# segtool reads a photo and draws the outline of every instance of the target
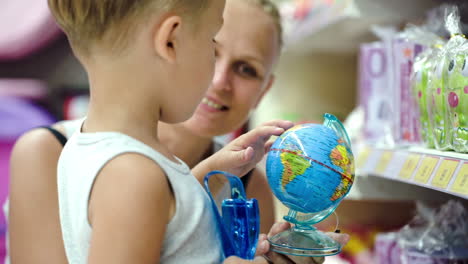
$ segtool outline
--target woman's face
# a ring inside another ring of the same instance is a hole
[[[214,77],[212,83],[194,114],[184,125],[196,134],[205,137],[209,137],[227,133],[240,127],[248,118],[251,111],[255,109],[261,99],[270,87],[273,81],[272,68],[279,54],[278,33],[272,18],[258,7],[245,1],[235,0],[227,0],[224,14],[224,24],[216,37],[216,63]]]

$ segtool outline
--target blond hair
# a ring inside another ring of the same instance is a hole
[[[118,50],[124,48],[130,40],[130,32],[133,32],[139,24],[143,23],[150,15],[156,12],[173,11],[177,11],[191,18],[200,13],[207,5],[208,0],[48,0],[49,7],[58,24],[66,34],[74,50],[84,54],[88,54],[92,46],[97,43],[104,45],[105,48],[111,50]]]
[[[259,7],[260,8],[267,14],[271,17],[275,25],[278,35],[278,42],[280,47],[282,47],[283,43],[283,30],[281,20],[281,16],[279,11],[277,5],[270,0],[243,0],[245,1],[253,4]]]

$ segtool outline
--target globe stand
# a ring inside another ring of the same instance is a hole
[[[284,254],[300,256],[328,256],[338,254],[341,250],[341,245],[337,242],[319,230],[305,230],[295,227],[282,232],[268,239],[270,243],[271,250]]]
[[[284,218],[287,221],[293,224],[295,226],[268,239],[269,242],[273,251],[284,254],[302,256],[312,256],[316,257],[321,256],[328,256],[338,254],[341,250],[341,245],[321,231],[317,230],[313,225],[322,221],[335,211],[337,205],[336,205],[317,213],[301,213],[291,208],[288,213]]]

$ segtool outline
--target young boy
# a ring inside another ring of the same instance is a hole
[[[214,36],[221,26],[224,0],[105,0],[95,1],[49,0],[49,5],[55,18],[68,37],[75,54],[87,71],[90,84],[90,102],[88,116],[81,125],[81,129],[72,136],[63,150],[58,165],[58,184],[60,219],[67,260],[71,263],[220,263],[223,258],[217,231],[207,195],[185,164],[170,153],[158,139],[157,121],[173,123],[188,119],[200,101],[212,78],[214,63]],[[261,128],[231,145],[222,154],[209,159],[197,169],[199,176],[213,168],[240,173],[248,171],[264,152],[269,135],[280,135],[291,123],[278,122]],[[237,263],[235,258],[229,258],[226,262]],[[233,160],[241,160],[242,164],[233,164]]]

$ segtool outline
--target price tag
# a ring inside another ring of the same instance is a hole
[[[369,157],[371,151],[369,147],[363,147],[359,152],[358,157],[356,163],[357,168],[360,169],[364,167]]]
[[[446,159],[441,162],[441,163],[432,181],[431,185],[436,187],[446,189],[459,163],[459,161],[455,160]]]
[[[400,172],[399,173],[399,177],[405,179],[410,179],[416,168],[418,164],[421,157],[421,155],[417,154],[410,154],[407,158]]]
[[[433,171],[439,160],[438,158],[426,156],[422,161],[421,164],[416,172],[414,180],[417,182],[422,183],[427,183]]]
[[[381,156],[380,159],[377,164],[375,171],[378,174],[383,174],[386,170],[388,166],[391,161],[393,156],[393,152],[389,151],[384,151]]]
[[[453,184],[452,183],[451,191],[462,194],[467,195],[468,195],[468,162],[465,162],[462,166],[457,174],[457,175]]]

